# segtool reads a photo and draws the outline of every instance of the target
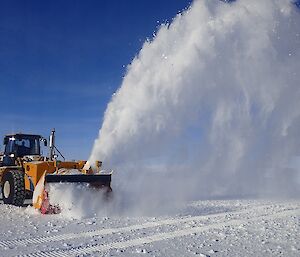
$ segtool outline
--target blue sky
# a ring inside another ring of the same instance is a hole
[[[81,1],[77,0],[51,1],[27,0],[0,1],[0,77],[1,91],[0,98],[2,109],[0,128],[1,138],[5,133],[21,132],[42,134],[47,137],[52,127],[57,129],[57,145],[67,158],[87,159],[102,122],[104,112],[111,96],[120,85],[128,64],[139,51],[146,38],[151,38],[153,33],[162,22],[169,21],[179,12],[190,4],[191,0],[137,0],[125,1],[93,0]]]

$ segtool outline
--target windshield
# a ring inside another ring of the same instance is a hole
[[[20,157],[28,155],[40,155],[40,149],[39,138],[32,138],[34,137],[26,138],[16,138],[12,137],[11,139],[10,137],[8,144],[9,152],[15,152],[18,157]]]

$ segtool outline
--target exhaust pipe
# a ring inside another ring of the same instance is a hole
[[[55,130],[54,127],[51,131],[51,132],[49,140],[49,160],[52,161],[53,161],[55,153]]]

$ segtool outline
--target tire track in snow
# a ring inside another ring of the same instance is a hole
[[[131,232],[134,230],[138,230],[152,228],[165,225],[172,225],[186,222],[195,221],[202,221],[213,218],[222,218],[228,215],[238,215],[247,213],[253,209],[257,210],[264,209],[269,205],[263,205],[261,206],[251,207],[251,209],[242,210],[240,211],[224,212],[215,214],[211,214],[200,216],[185,217],[181,218],[163,219],[165,220],[147,222],[142,224],[133,225],[125,227],[113,228],[93,230],[85,232],[73,233],[69,233],[58,235],[49,236],[45,236],[30,238],[24,238],[4,241],[0,242],[0,247],[7,248],[16,246],[20,246],[27,247],[34,244],[34,245],[55,242],[63,240],[70,240],[89,237],[98,236],[108,235],[121,232]]]
[[[282,210],[278,212],[271,214],[266,214],[260,215],[253,217],[248,217],[240,219],[233,219],[226,221],[205,225],[198,227],[183,229],[176,230],[171,232],[167,232],[157,233],[153,235],[143,237],[124,241],[120,242],[114,242],[102,245],[75,247],[67,249],[60,249],[52,251],[42,251],[24,255],[17,255],[20,257],[42,257],[46,256],[53,257],[59,257],[57,256],[66,257],[75,256],[94,253],[103,253],[111,250],[128,248],[156,242],[166,240],[192,235],[194,233],[200,233],[212,229],[220,229],[226,226],[235,226],[250,222],[257,221],[263,219],[268,219],[281,218],[285,217],[289,215],[293,215],[299,211],[299,207],[294,209],[290,209]],[[195,217],[189,217],[189,221],[199,221],[199,216]],[[218,217],[221,215],[210,215],[211,218],[213,216]],[[245,213],[245,211],[241,211],[240,213]]]

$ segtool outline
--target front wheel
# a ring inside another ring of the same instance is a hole
[[[25,188],[24,175],[22,171],[16,170],[12,170],[14,171],[9,171],[4,174],[2,182],[2,195],[3,201],[5,204],[9,204],[17,206],[22,206],[24,202],[26,193],[25,192]]]

